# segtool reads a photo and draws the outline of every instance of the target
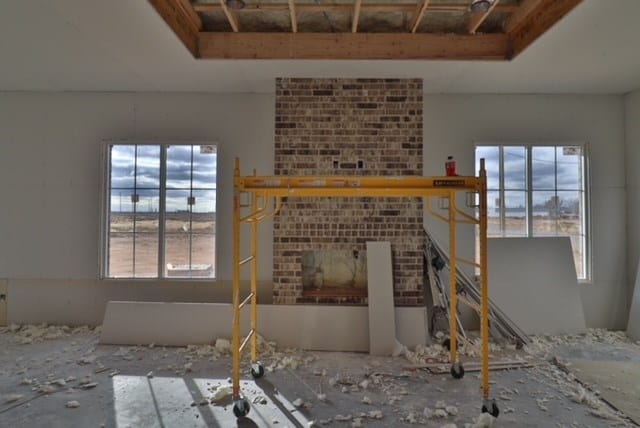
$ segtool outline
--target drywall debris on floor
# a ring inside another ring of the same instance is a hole
[[[79,402],[75,400],[72,400],[67,402],[65,407],[70,408],[76,408],[80,407],[80,403]]]

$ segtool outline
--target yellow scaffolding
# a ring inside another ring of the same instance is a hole
[[[349,176],[257,176],[254,169],[253,176],[240,176],[240,161],[236,157],[234,173],[234,211],[233,222],[234,252],[233,307],[234,311],[233,330],[233,388],[234,412],[237,417],[246,416],[250,408],[248,400],[242,396],[240,388],[240,372],[241,352],[251,340],[251,374],[255,379],[264,376],[264,369],[257,357],[257,247],[258,223],[277,214],[282,207],[282,197],[423,197],[429,213],[449,224],[450,278],[450,359],[452,377],[463,378],[464,370],[458,358],[457,302],[467,304],[479,313],[481,328],[481,371],[483,398],[482,411],[497,416],[499,412],[495,400],[489,400],[489,335],[488,312],[487,237],[487,191],[485,163],[481,158],[479,176],[454,176],[432,177],[410,176],[397,177]],[[456,266],[458,262],[470,264],[480,269],[481,302],[479,306],[457,295]],[[479,263],[459,258],[456,254],[457,227],[459,223],[478,225],[480,246]],[[240,255],[241,225],[245,223],[251,224],[251,254],[242,260]],[[249,295],[240,301],[240,267],[249,263],[251,267],[251,286]],[[241,310],[249,303],[251,307],[251,329],[246,337],[241,338],[240,319]],[[479,211],[477,217],[460,210],[456,203],[456,195],[461,192],[468,194],[467,205]],[[433,197],[448,202],[441,208],[448,212],[447,216],[435,211],[431,204]],[[268,212],[267,207],[272,199],[276,203],[274,209]],[[242,201],[242,195],[247,195],[246,201]],[[243,216],[243,209],[250,212]]]

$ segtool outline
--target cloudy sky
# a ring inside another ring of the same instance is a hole
[[[167,212],[184,211],[189,209],[188,196],[195,196],[194,212],[215,212],[216,200],[216,177],[217,157],[214,146],[175,145],[167,147],[167,157],[166,206]],[[159,211],[160,179],[160,155],[161,147],[157,145],[113,145],[111,151],[111,211],[133,212],[132,196],[134,187],[140,199],[135,210],[140,212]]]
[[[580,198],[580,191],[584,189],[581,183],[582,165],[581,146],[572,146],[548,147],[538,146],[531,149],[532,188],[533,202],[534,207],[543,205],[556,195],[555,188],[560,199],[560,207],[566,207]],[[504,165],[505,203],[507,208],[517,208],[526,206],[526,190],[527,148],[520,146],[504,147]],[[479,166],[479,159],[484,157],[488,178],[488,203],[490,212],[495,212],[498,193],[499,185],[500,163],[498,146],[479,146],[476,148],[477,170]]]

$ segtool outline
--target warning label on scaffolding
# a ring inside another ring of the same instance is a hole
[[[436,187],[464,187],[465,185],[465,180],[464,180],[445,179],[447,180],[434,180],[433,182],[433,186]]]

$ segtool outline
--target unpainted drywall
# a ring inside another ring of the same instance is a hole
[[[577,279],[569,237],[546,237],[544,238],[493,238],[488,240],[489,277],[490,297],[505,314],[527,334],[562,334],[582,332],[586,327],[579,287]]]
[[[98,325],[102,323],[107,303],[112,300],[146,301],[159,302],[211,302],[230,303],[232,298],[232,281],[219,280],[215,282],[200,281],[196,282],[164,281],[159,283],[155,281],[135,282],[125,280],[117,281],[82,280],[34,280],[22,279],[8,281],[8,287],[11,298],[8,305],[8,322],[20,324],[36,324],[43,323],[77,325]],[[272,283],[267,281],[258,281],[258,301],[267,304],[272,302]],[[241,293],[249,294],[249,281],[241,281]]]
[[[639,262],[638,272],[635,279],[635,285],[631,301],[627,329],[627,333],[629,337],[635,340],[640,340],[640,264]]]
[[[273,173],[274,95],[245,94],[225,95],[172,93],[0,93],[0,194],[5,195],[7,203],[0,204],[0,274],[3,278],[43,280],[38,285],[46,295],[49,283],[71,280],[94,281],[98,274],[100,175],[100,148],[102,139],[139,139],[216,141],[219,149],[217,233],[218,245],[217,264],[218,280],[232,279],[231,192],[233,159],[240,155],[243,172],[248,173],[255,168],[260,175]],[[625,196],[625,155],[628,163],[627,174],[635,172],[640,161],[640,96],[637,92],[626,97],[628,143],[625,147],[625,100],[622,96],[522,95],[424,95],[424,175],[441,175],[447,154],[455,156],[460,174],[474,174],[474,142],[529,143],[586,142],[590,148],[592,200],[592,222],[594,258],[593,281],[584,290],[586,320],[589,327],[625,328],[630,294],[629,278],[635,275],[636,266],[626,266],[625,201],[628,207],[629,259],[634,264],[640,255],[640,208],[640,177],[629,177]],[[270,280],[272,269],[272,225],[269,221],[259,229],[259,279]],[[473,259],[474,229],[460,227],[458,246],[461,257]],[[427,218],[430,229],[444,245],[447,241],[447,226]],[[92,306],[95,296],[90,293],[83,294],[82,305]],[[249,236],[243,235],[244,248],[249,248]]]
[[[424,175],[444,174],[444,161],[449,154],[456,158],[459,175],[476,175],[474,164],[474,148],[476,143],[515,144],[545,144],[584,143],[588,145],[590,159],[591,223],[593,258],[593,279],[582,288],[587,327],[625,329],[628,304],[628,286],[625,244],[626,239],[625,222],[625,174],[623,166],[625,162],[625,104],[622,96],[506,95],[427,95],[424,99]],[[460,226],[457,245],[459,256],[474,259],[475,235],[473,227]],[[438,240],[448,247],[448,229],[444,223],[425,215],[425,223]],[[553,280],[548,272],[539,273],[541,280]],[[640,229],[635,241],[640,249]],[[510,264],[512,258],[507,258],[503,263]],[[634,164],[640,162],[639,155]]]
[[[373,355],[391,355],[396,347],[396,328],[394,308],[394,296],[392,256],[390,242],[366,242],[366,249],[367,253],[368,303],[369,327],[369,352]]]
[[[232,339],[233,308],[231,304],[136,302],[112,302],[108,304],[102,328],[101,342],[108,344],[162,344],[180,346],[191,344],[207,344],[218,338]],[[369,350],[369,320],[367,307],[361,306],[279,305],[258,305],[258,333],[269,340],[274,340],[280,347],[292,347],[312,350],[365,352]],[[398,320],[396,332],[399,341],[409,347],[426,343],[425,308],[395,308],[395,316]],[[250,319],[249,311],[244,311],[241,316],[242,335],[246,335],[249,331]]]
[[[630,278],[628,292],[630,303],[629,307],[627,329],[628,334],[636,340],[640,340],[640,277],[640,220],[640,173],[640,125],[640,90],[639,90],[625,96],[625,156],[627,217],[626,228],[627,244],[626,242],[628,266],[627,270]]]
[[[232,279],[232,204],[234,157],[240,157],[243,174],[250,174],[255,167],[261,174],[273,174],[274,103],[272,95],[148,94],[49,94],[43,93],[9,94],[0,94],[0,192],[7,200],[0,207],[0,275],[9,279],[90,279],[98,277],[99,255],[102,148],[104,140],[159,141],[206,141],[218,144],[216,245],[218,249],[216,261],[217,279]],[[259,279],[271,279],[272,253],[270,221],[266,221],[259,234]],[[249,249],[250,238],[244,229],[243,244]],[[242,276],[248,279],[250,272],[243,269]]]

